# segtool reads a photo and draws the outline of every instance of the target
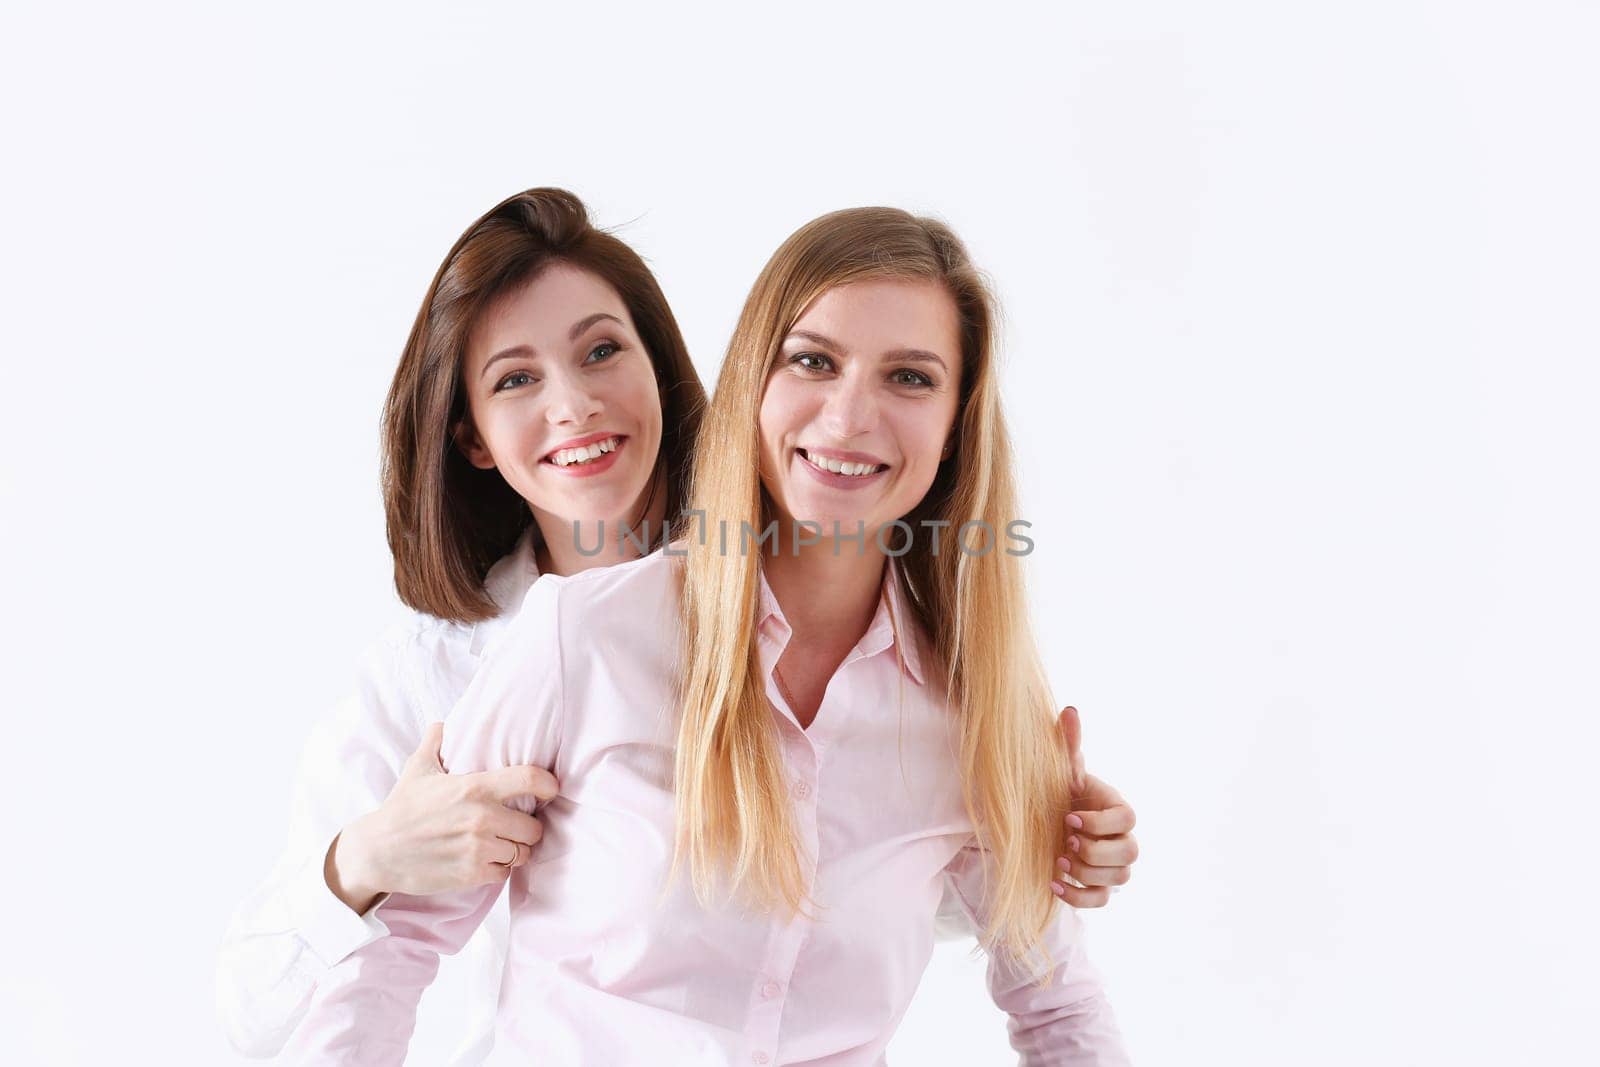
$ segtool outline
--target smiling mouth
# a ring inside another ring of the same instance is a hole
[[[560,449],[545,456],[541,462],[549,463],[559,468],[578,467],[596,462],[619,448],[625,439],[625,435],[614,436],[577,447]]]
[[[876,474],[888,469],[888,465],[840,460],[825,456],[814,456],[801,447],[795,450],[807,463],[819,470],[838,475],[850,477],[864,477]]]

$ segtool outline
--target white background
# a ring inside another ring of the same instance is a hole
[[[427,280],[462,227],[501,196],[538,183],[569,186],[653,263],[709,383],[745,292],[767,256],[799,223],[834,207],[884,202],[942,215],[992,273],[1007,310],[1007,402],[1022,452],[1037,620],[1059,698],[1083,710],[1090,765],[1135,802],[1144,852],[1132,884],[1091,920],[1093,946],[1140,1064],[1593,1063],[1596,692],[1600,227],[1595,8],[1587,3],[1214,3],[871,4],[454,6],[9,5],[0,32],[4,120],[0,476],[5,725],[0,1058],[12,1063],[233,1063],[211,1011],[213,951],[230,911],[280,847],[298,746],[351,681],[358,652],[395,613],[375,471],[379,404]],[[941,947],[891,1052],[900,1064],[1010,1062],[978,961]],[[434,1006],[419,1032],[417,1062],[435,1062],[455,1020]]]

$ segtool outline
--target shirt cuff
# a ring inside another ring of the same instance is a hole
[[[325,848],[305,864],[288,886],[288,912],[296,933],[325,966],[333,967],[352,953],[389,934],[388,928],[374,913],[389,894],[381,894],[365,914],[359,915],[336,896],[326,883],[324,868],[326,853]]]

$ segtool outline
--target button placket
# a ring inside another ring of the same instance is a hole
[[[750,1022],[746,1034],[753,1056],[776,1054],[787,992],[801,949],[809,933],[809,921],[801,915],[785,923],[774,920],[758,977],[752,988],[749,1011]]]
[[[798,914],[787,922],[774,920],[761,969],[751,987],[747,1034],[751,1063],[764,1064],[776,1059],[783,1012],[796,964],[810,931],[810,920]],[[817,825],[815,800],[823,747],[810,734],[785,718],[780,721],[781,749],[795,802],[796,828],[807,896],[815,892],[817,868]]]
[[[776,917],[771,920],[766,950],[750,990],[747,1038],[753,1063],[766,1063],[776,1056],[786,996],[801,949],[809,934],[809,920],[803,915],[796,915],[786,920]],[[816,746],[797,728],[788,732],[781,744],[786,772],[793,782],[808,785],[808,792],[813,794],[819,755]],[[815,855],[816,839],[814,811],[809,804],[798,804],[797,819],[806,895],[814,894],[816,875]]]

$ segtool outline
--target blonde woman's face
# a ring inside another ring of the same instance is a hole
[[[662,411],[652,364],[619,294],[596,274],[559,262],[545,269],[531,282],[502,296],[486,310],[469,338],[463,371],[471,421],[458,438],[463,451],[479,469],[495,468],[528,503],[541,524],[604,521],[609,525],[631,516],[653,473],[661,441]]]
[[[921,280],[869,280],[829,289],[807,308],[783,342],[781,353],[766,385],[759,416],[762,482],[782,517],[819,523],[828,538],[838,521],[842,533],[854,534],[861,523],[869,534],[910,512],[930,489],[951,434],[957,406],[961,369],[959,317],[953,300],[941,283]]]

